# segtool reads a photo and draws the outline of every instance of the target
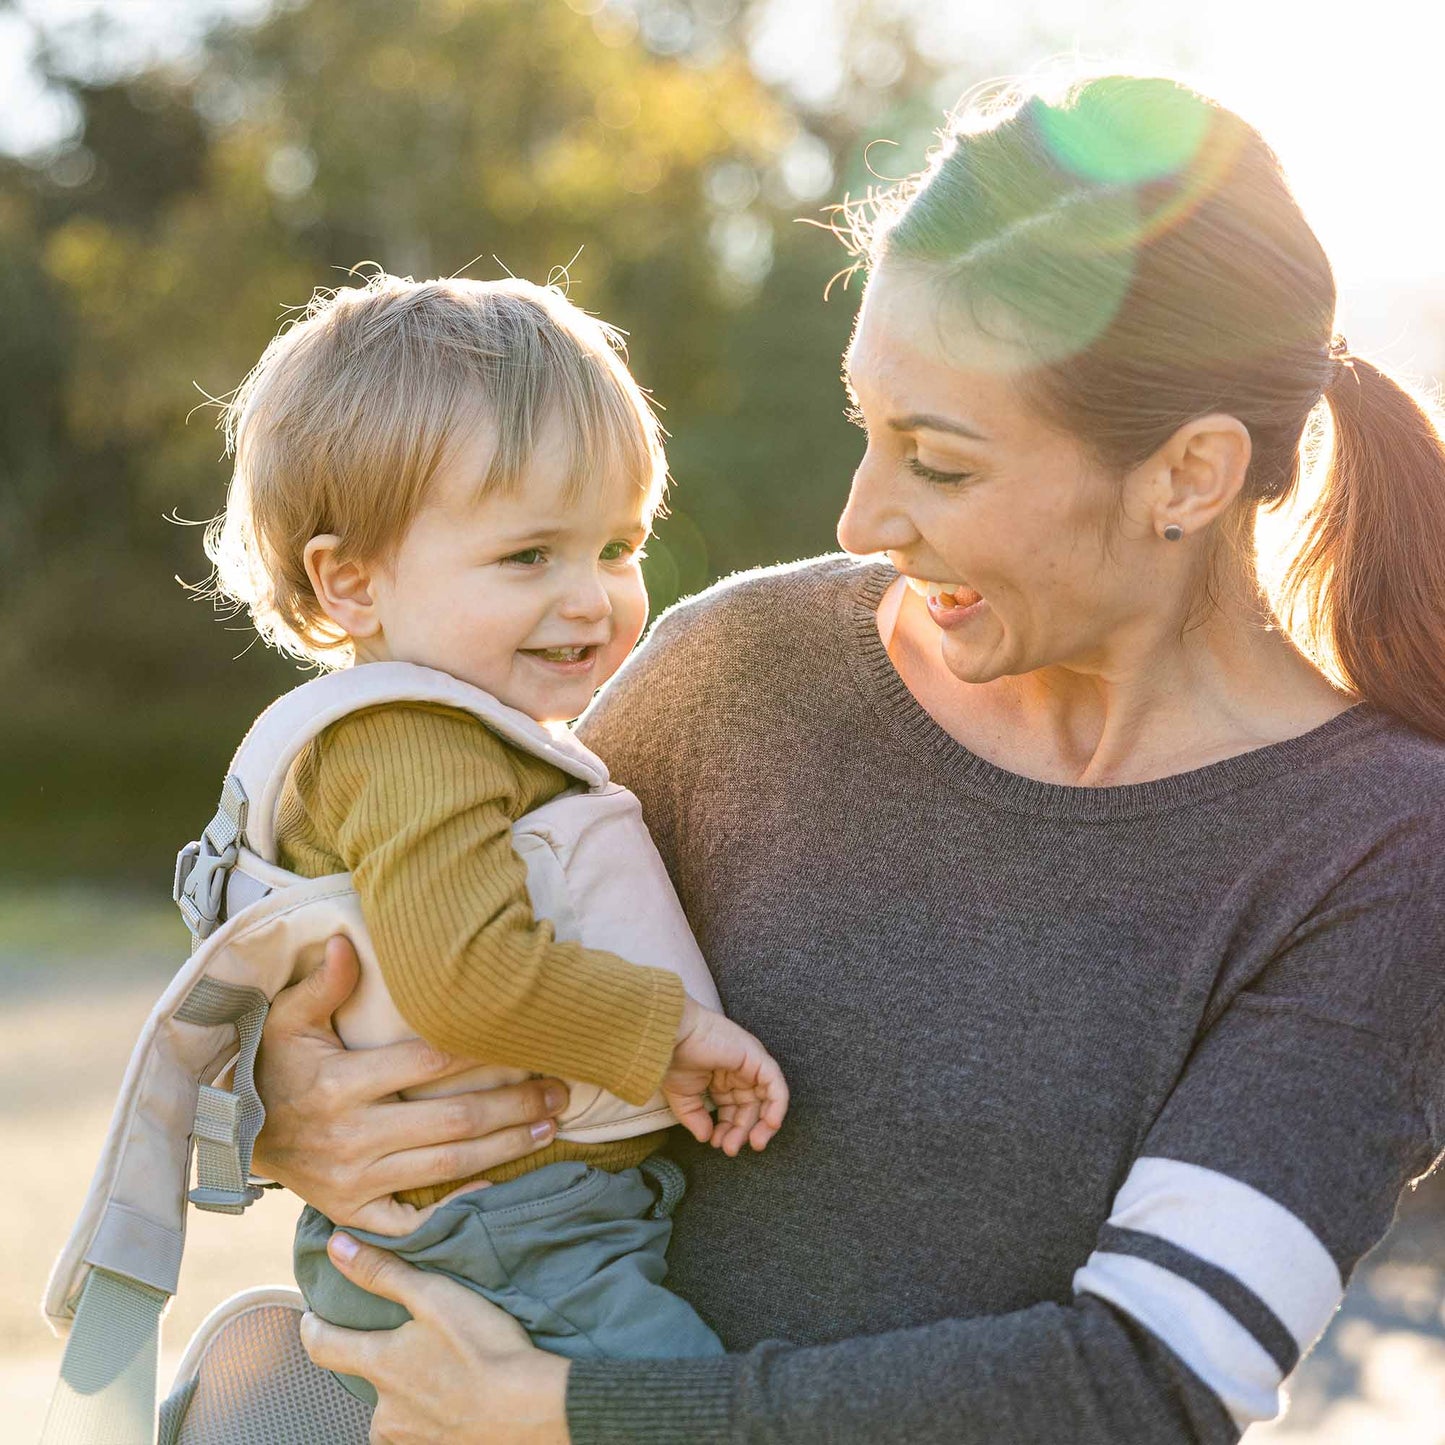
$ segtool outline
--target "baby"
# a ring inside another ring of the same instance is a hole
[[[318,300],[272,343],[233,399],[226,419],[236,467],[224,517],[207,540],[221,591],[248,608],[263,638],[287,652],[330,667],[402,660],[446,672],[544,725],[575,719],[640,638],[648,608],[639,562],[666,480],[657,419],[618,355],[617,334],[550,290],[517,280],[412,282],[381,275]],[[512,824],[573,785],[553,763],[509,743],[468,713],[415,702],[357,711],[323,731],[292,765],[278,813],[279,862],[307,878],[351,872],[387,989],[410,1025],[432,1044],[461,1056],[589,1082],[636,1106],[662,1092],[678,1121],[729,1154],[764,1147],[782,1122],[788,1097],[780,1068],[751,1034],[687,996],[677,975],[558,938],[532,911],[525,864],[511,845]],[[657,1154],[668,1134],[648,1123],[646,1132],[602,1142],[555,1139],[519,1162],[401,1197],[424,1212],[405,1238],[351,1232],[467,1282],[518,1316],[541,1346],[568,1355],[703,1355],[722,1347],[695,1312],[659,1283],[681,1171]],[[348,1328],[392,1328],[406,1313],[346,1282],[325,1255],[332,1222],[308,1209],[297,1228],[296,1272],[311,1309]],[[355,1394],[375,1399],[365,1381],[346,1381]]]

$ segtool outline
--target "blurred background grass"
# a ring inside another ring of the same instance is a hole
[[[1277,148],[1338,269],[1342,325],[1356,350],[1429,378],[1445,356],[1445,202],[1420,149],[1433,131],[1445,19],[1400,0],[1378,0],[1368,26],[1339,31],[1312,10],[1247,0],[1019,0],[1009,7],[903,0],[0,0],[0,990],[0,1119],[16,1187],[0,1195],[0,1388],[7,1439],[31,1439],[56,1355],[34,1303],[83,1191],[132,1036],[186,944],[167,899],[174,852],[210,814],[229,753],[259,707],[302,676],[184,588],[207,577],[197,527],[221,507],[228,472],[207,398],[227,395],[288,313],[364,260],[410,275],[566,274],[574,299],[630,332],[633,369],[663,407],[676,493],[646,563],[655,611],[734,569],[827,551],[859,442],[843,420],[837,372],[858,289],[825,285],[849,259],[818,223],[827,203],[919,166],[944,109],[973,84],[1064,51],[1184,72],[1255,120]],[[1442,1192],[1435,1182],[1407,1197],[1401,1224],[1358,1276],[1343,1315],[1297,1377],[1291,1419],[1251,1438],[1333,1445],[1445,1445]],[[273,1199],[244,1222],[198,1215],[168,1339],[177,1348],[204,1311],[235,1287],[284,1274],[291,1209]]]

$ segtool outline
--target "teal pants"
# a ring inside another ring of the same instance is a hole
[[[672,1211],[685,1189],[681,1170],[670,1160],[654,1155],[639,1167],[613,1173],[573,1161],[553,1163],[519,1178],[467,1193],[443,1204],[411,1234],[398,1238],[350,1228],[347,1232],[421,1267],[436,1270],[477,1291],[520,1321],[538,1347],[571,1358],[677,1358],[721,1354],[724,1346],[689,1305],[663,1286]],[[334,1225],[309,1206],[299,1220],[295,1242],[295,1275],[311,1310],[329,1321],[351,1329],[392,1329],[411,1318],[402,1306],[364,1291],[339,1274],[325,1250]],[[374,1405],[376,1396],[368,1381],[338,1375],[351,1393]]]

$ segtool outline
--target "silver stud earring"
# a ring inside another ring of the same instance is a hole
[[[1173,542],[1181,540],[1184,534],[1182,526],[1178,524],[1170,524],[1163,529],[1162,535],[1164,539]]]

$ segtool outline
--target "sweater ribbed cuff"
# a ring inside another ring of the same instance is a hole
[[[617,1361],[573,1361],[569,1371],[566,1398],[567,1421],[572,1445],[729,1445],[731,1404],[739,1361],[736,1357],[718,1356],[702,1359]]]
[[[626,1075],[613,1086],[613,1092],[630,1104],[639,1105],[648,1102],[657,1091],[671,1061],[681,1020],[686,994],[681,978],[665,969],[650,969],[651,996],[646,1011],[639,1024],[637,1049]]]

